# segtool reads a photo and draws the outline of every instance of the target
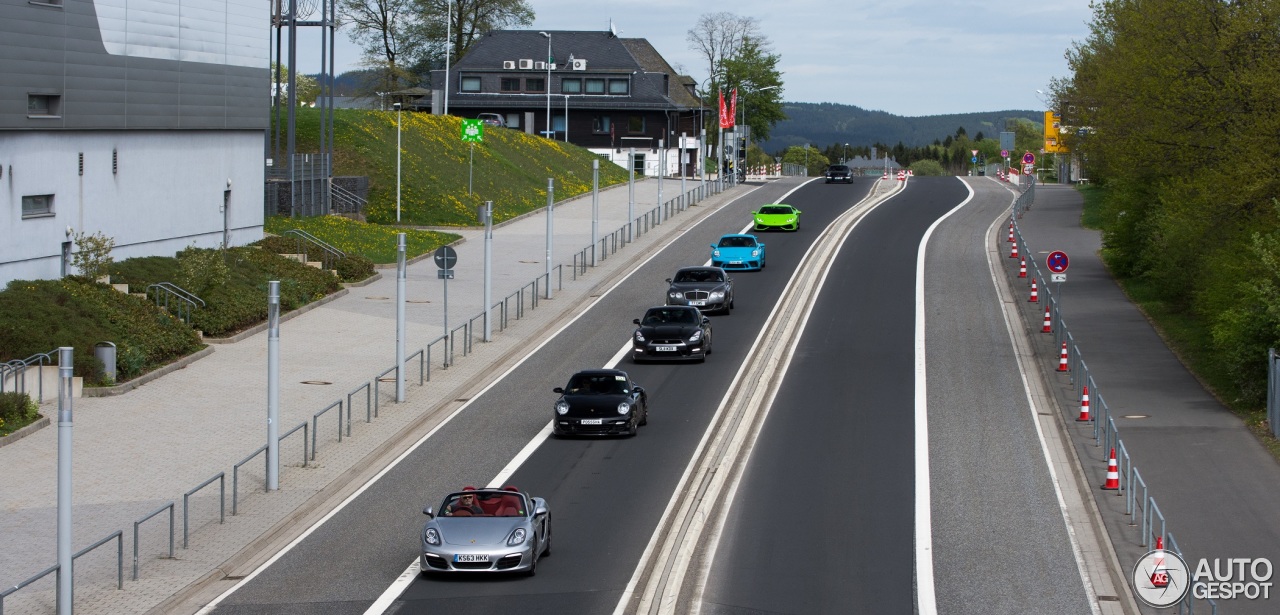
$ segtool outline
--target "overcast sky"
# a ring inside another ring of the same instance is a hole
[[[1045,106],[1035,90],[1046,90],[1051,78],[1069,76],[1064,54],[1077,41],[1085,40],[1092,15],[1087,0],[1001,2],[961,0],[906,0],[870,2],[859,0],[742,0],[699,7],[688,0],[527,0],[537,16],[531,30],[607,30],[611,20],[623,38],[645,38],[678,70],[702,80],[707,76],[706,62],[687,43],[687,33],[701,14],[723,11],[756,18],[780,60],[785,102],[835,102],[906,116],[915,116],[1022,109],[1040,110]],[[300,36],[299,67],[306,73],[318,73],[318,37],[310,37],[318,28],[304,28],[311,31]],[[360,51],[340,28],[336,50],[338,72],[358,68]]]

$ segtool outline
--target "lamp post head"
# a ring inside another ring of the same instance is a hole
[[[540,31],[539,34],[549,39],[552,37],[551,36],[548,32],[542,31]]]
[[[394,109],[398,111],[401,109],[401,103],[397,102],[392,104],[393,108]]]

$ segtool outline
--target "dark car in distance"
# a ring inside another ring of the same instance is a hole
[[[669,285],[666,301],[666,305],[684,305],[697,307],[704,312],[719,311],[728,314],[733,307],[733,293],[732,278],[720,267],[695,266],[678,269],[673,278],[665,280]]]
[[[690,360],[702,362],[712,351],[712,330],[709,319],[695,306],[659,306],[649,308],[643,317],[632,321],[638,326],[633,335],[631,356],[634,362],[653,360]]]
[[[553,434],[557,436],[578,435],[621,435],[636,436],[638,427],[647,424],[647,395],[644,388],[634,383],[626,372],[614,369],[582,370],[572,376],[565,387],[556,387],[552,391],[561,395],[554,405]]]
[[[851,169],[846,165],[830,165],[825,172],[825,183],[840,182],[849,183],[853,183],[853,175]]]

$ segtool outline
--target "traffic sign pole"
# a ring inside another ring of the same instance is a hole
[[[440,271],[439,276],[443,284],[443,313],[445,348],[445,359],[442,366],[447,368],[451,362],[452,354],[449,325],[448,324],[448,307],[447,280],[452,277],[452,269],[457,260],[457,253],[451,246],[441,246],[433,253],[433,258]]]

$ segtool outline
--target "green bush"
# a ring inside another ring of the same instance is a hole
[[[0,435],[6,435],[36,420],[38,416],[38,406],[26,393],[12,392],[2,392],[0,396]]]
[[[344,282],[354,282],[363,280],[373,275],[375,270],[373,261],[365,257],[358,254],[348,254],[348,255],[336,261],[335,268],[338,275]]]
[[[12,281],[0,295],[0,362],[25,358],[66,346],[74,347],[73,371],[90,385],[102,384],[102,366],[94,356],[94,346],[99,342],[109,341],[116,344],[118,356],[132,352],[132,347],[143,356],[136,365],[117,362],[117,378],[126,380],[198,350],[202,345],[190,327],[145,299],[118,292],[108,286],[86,282],[74,277],[61,280]]]

